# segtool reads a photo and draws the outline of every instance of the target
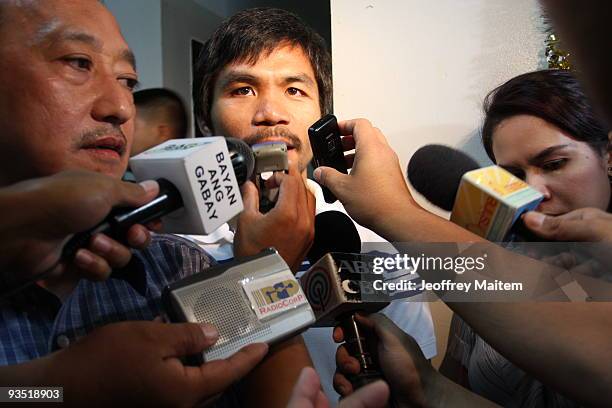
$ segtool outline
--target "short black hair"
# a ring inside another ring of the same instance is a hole
[[[236,62],[256,63],[261,55],[270,53],[281,44],[285,43],[301,47],[311,63],[318,87],[320,108],[323,115],[332,112],[332,80],[331,57],[324,39],[313,29],[307,25],[296,15],[286,10],[275,8],[253,8],[242,11],[223,21],[203,47],[196,64],[196,81],[194,81],[194,102],[197,120],[202,132],[206,133],[204,127],[212,129],[210,117],[214,85],[220,71],[229,64]]]
[[[152,119],[152,115],[165,115],[164,119],[168,120],[175,125],[176,133],[173,138],[182,138],[187,136],[189,121],[185,105],[181,97],[174,91],[164,88],[152,88],[134,92],[134,102],[136,106],[138,114],[142,114]]]
[[[494,130],[502,121],[513,116],[524,114],[534,116],[554,125],[564,131],[577,140],[588,143],[597,153],[602,154],[607,151],[608,143],[607,129],[602,119],[598,117],[578,81],[571,72],[563,70],[541,70],[520,75],[512,79],[490,92],[486,97],[484,103],[485,118],[482,130],[482,140],[485,150],[492,161],[496,162],[492,148]]]

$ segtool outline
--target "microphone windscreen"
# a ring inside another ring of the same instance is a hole
[[[447,211],[452,210],[455,199],[463,174],[469,171],[480,168],[477,162],[466,154],[450,147],[442,145],[431,144],[422,147],[416,151],[410,159],[407,169],[407,176],[413,187],[431,203]]]
[[[328,211],[317,214],[315,218],[315,235],[312,246],[306,257],[312,265],[325,254],[331,252],[358,253],[361,251],[361,240],[358,232],[352,220],[345,214],[339,211]]]

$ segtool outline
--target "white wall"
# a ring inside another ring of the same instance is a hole
[[[331,0],[335,112],[339,118],[367,117],[381,128],[398,154],[404,169],[412,153],[421,146],[430,143],[441,143],[461,147],[484,163],[488,159],[480,146],[478,131],[482,117],[482,101],[488,91],[515,75],[544,67],[544,37],[542,33],[539,7],[536,0]]]
[[[160,0],[104,0],[104,3],[115,17],[120,25],[123,35],[136,56],[138,73],[142,89],[163,86],[163,68],[161,39],[162,41],[161,8]]]

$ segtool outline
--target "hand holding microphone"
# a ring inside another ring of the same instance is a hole
[[[523,220],[527,228],[546,239],[558,241],[601,242],[612,242],[612,214],[595,208],[583,208],[558,216],[550,216],[534,211],[530,211],[524,215]]]
[[[376,355],[383,373],[390,387],[395,402],[402,406],[406,404],[424,407],[431,396],[426,394],[427,386],[431,383],[430,379],[437,374],[424,356],[415,340],[400,329],[389,319],[381,314],[373,314],[368,316],[356,315],[356,322],[365,333],[374,340]],[[334,389],[345,398],[356,390],[346,376],[359,375],[361,368],[357,360],[349,354],[345,346],[341,345],[337,350],[336,357],[337,369],[334,379]],[[342,343],[345,339],[345,332],[340,326],[334,329],[334,341]]]
[[[129,261],[131,253],[128,247],[143,248],[147,245],[149,238],[148,230],[140,224],[127,229],[126,241],[122,244],[104,235],[97,235],[77,252],[73,259],[59,262],[62,243],[70,234],[89,228],[100,221],[116,206],[138,206],[147,203],[158,193],[157,183],[149,181],[138,184],[123,182],[98,173],[82,171],[65,171],[49,177],[25,181],[3,189],[0,195],[6,198],[3,208],[6,220],[2,238],[5,257],[2,261],[5,270],[20,271],[24,275],[7,278],[11,281],[23,281],[43,273],[57,276],[72,268],[80,276],[95,280],[106,279],[112,267],[121,267]],[[11,285],[14,290],[19,284]],[[19,207],[11,209],[10,205]]]
[[[244,205],[244,209],[239,216],[234,243],[234,254],[239,257],[253,255],[268,247],[275,247],[294,272],[298,270],[310,247],[314,236],[314,224],[315,202],[314,197],[306,187],[296,163],[290,161],[288,174],[276,171],[267,184],[280,189],[276,205],[268,212],[264,214],[259,211],[259,194],[256,186],[250,181],[245,183],[242,190]]]
[[[237,139],[218,137],[210,137],[195,140],[183,139],[170,140],[130,159],[130,164],[137,179],[157,179],[160,188],[157,197],[143,206],[137,207],[119,207],[114,209],[103,222],[88,230],[77,234],[65,245],[62,256],[66,259],[72,259],[79,248],[87,244],[94,235],[102,233],[108,234],[119,240],[125,239],[128,230],[137,223],[143,224],[164,217],[164,228],[166,232],[199,234],[209,234],[238,214],[243,208],[241,196],[238,186],[248,180],[252,173],[254,165],[253,155],[247,144]]]
[[[492,242],[524,242],[539,241],[540,239],[525,228],[519,216],[526,211],[535,209],[543,197],[541,193],[504,169],[495,165],[482,168],[472,159],[463,152],[444,145],[426,145],[417,150],[411,158],[407,170],[408,178],[415,189],[433,204],[447,211],[452,211],[450,221]]]

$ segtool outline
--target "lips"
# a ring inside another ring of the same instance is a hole
[[[103,151],[107,151],[114,152],[121,156],[125,153],[125,148],[126,144],[124,138],[117,136],[105,136],[96,139],[90,142],[83,146],[84,149],[93,149]]]

